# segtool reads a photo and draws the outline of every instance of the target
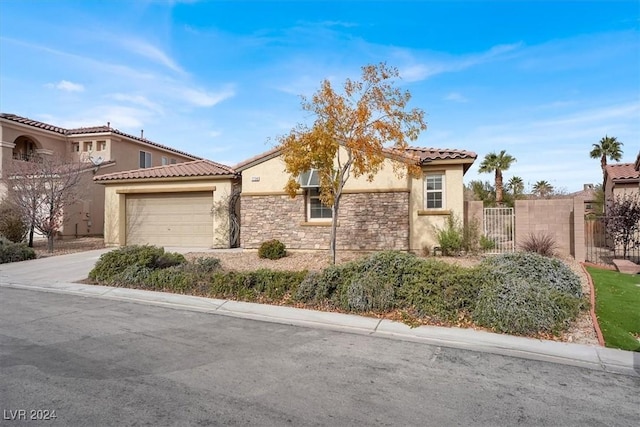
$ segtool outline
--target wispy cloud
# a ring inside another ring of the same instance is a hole
[[[458,92],[451,92],[444,97],[444,100],[456,102],[460,103],[464,103],[468,102],[468,99]]]
[[[185,74],[185,72],[176,62],[160,49],[153,45],[143,40],[132,38],[128,38],[124,39],[119,39],[119,43],[124,47],[130,51],[140,55],[152,61],[162,65],[180,74]]]
[[[235,91],[232,87],[228,87],[216,92],[210,92],[205,90],[192,88],[186,88],[178,89],[180,92],[180,96],[186,101],[193,105],[200,107],[211,107],[235,95]]]
[[[403,49],[397,49],[394,55],[399,59],[410,63],[400,67],[400,74],[404,81],[415,82],[427,79],[436,75],[449,72],[458,72],[467,69],[471,67],[503,58],[507,54],[515,51],[521,47],[522,43],[497,45],[485,52],[474,54],[458,56],[449,56],[437,58],[441,54],[421,54],[426,58],[422,60],[415,57],[419,55]]]
[[[71,92],[83,92],[85,89],[83,85],[78,83],[74,83],[70,81],[64,80],[59,81],[61,82],[55,83],[51,83],[44,85],[49,88],[54,88],[62,91]]]
[[[151,110],[159,113],[163,113],[163,110],[161,106],[151,101],[144,96],[140,95],[132,95],[120,93],[117,93],[108,95],[106,97],[118,101],[126,102],[146,107]]]

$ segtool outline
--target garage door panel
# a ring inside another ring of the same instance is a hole
[[[199,192],[195,193],[175,193],[137,194],[127,195],[126,204],[127,232],[127,244],[150,244],[162,246],[195,247],[211,247],[213,242],[213,217],[212,208],[214,195],[210,192]]]

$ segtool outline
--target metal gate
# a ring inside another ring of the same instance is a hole
[[[613,259],[627,259],[637,263],[640,262],[640,246],[631,244],[625,249],[623,244],[613,236],[608,234],[604,216],[588,216],[585,220],[585,257],[586,261],[597,264],[613,264]],[[640,236],[631,234],[630,239],[634,241],[640,240]]]
[[[488,253],[503,253],[515,251],[515,221],[514,208],[485,208],[483,218],[483,230],[485,242],[483,246]]]

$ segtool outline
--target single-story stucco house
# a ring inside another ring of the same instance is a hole
[[[405,152],[406,160],[417,162],[422,168],[423,176],[417,179],[407,175],[400,177],[393,170],[393,154],[389,152],[381,171],[370,182],[365,177],[349,178],[345,186],[338,215],[337,248],[349,250],[383,250],[390,249],[420,252],[426,247],[436,246],[435,228],[444,226],[450,214],[462,221],[464,212],[463,176],[476,159],[477,154],[464,150],[412,147]],[[293,199],[284,190],[288,177],[279,150],[276,148],[239,164],[233,168],[242,175],[241,207],[241,246],[246,249],[256,249],[266,240],[278,239],[291,249],[311,250],[328,248],[331,225],[331,210],[319,200],[318,181],[313,171],[301,177],[301,189]]]
[[[299,179],[307,180],[295,198],[291,198],[283,189],[288,178],[278,149],[274,149],[232,167],[206,160],[199,160],[171,165],[100,175],[94,178],[95,182],[105,186],[105,245],[120,246],[135,244],[152,244],[162,246],[213,248],[240,246],[246,249],[257,249],[265,240],[278,239],[290,249],[309,250],[328,249],[331,224],[331,209],[320,202],[318,195],[317,178],[312,171]],[[476,153],[463,150],[412,147],[406,151],[404,160],[410,159],[420,165],[424,174],[422,178],[400,177],[394,172],[392,154],[385,160],[383,169],[370,181],[363,177],[348,179],[339,213],[337,248],[353,250],[377,250],[390,249],[419,251],[436,245],[435,227],[443,227],[450,214],[463,219],[463,176],[476,159]],[[231,229],[239,222],[240,228],[239,236]],[[239,193],[240,203],[235,202]]]

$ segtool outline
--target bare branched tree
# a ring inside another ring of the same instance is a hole
[[[90,173],[92,166],[84,163],[42,156],[32,161],[24,161],[14,160],[3,172],[3,180],[6,185],[8,198],[20,211],[24,219],[30,226],[29,245],[33,245],[33,233],[35,229],[45,236],[48,242],[47,247],[49,252],[53,252],[54,237],[62,229],[65,211],[81,199],[85,189],[82,183],[83,174]]]

